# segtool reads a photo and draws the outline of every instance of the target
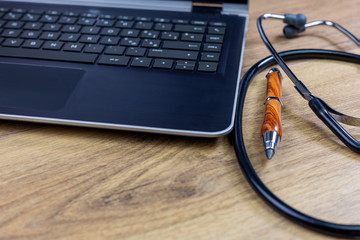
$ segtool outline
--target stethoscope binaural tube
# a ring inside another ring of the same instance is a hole
[[[277,63],[274,57],[270,56],[258,62],[249,69],[240,82],[238,103],[237,107],[234,134],[235,138],[234,145],[235,151],[240,165],[244,174],[251,185],[254,189],[267,203],[281,214],[293,221],[299,224],[319,232],[335,236],[342,237],[360,238],[360,225],[348,225],[329,222],[318,219],[305,214],[291,207],[281,200],[268,189],[258,176],[253,167],[247,154],[243,138],[242,119],[246,94],[252,79],[260,72],[272,66]],[[314,59],[326,59],[350,62],[360,64],[360,57],[359,55],[336,51],[316,49],[303,49],[299,50],[294,50],[278,53],[285,60]],[[320,106],[321,109],[326,106]],[[317,100],[314,104],[319,102]]]

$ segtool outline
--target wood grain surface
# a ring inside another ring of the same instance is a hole
[[[206,139],[48,125],[6,121],[0,121],[0,239],[10,240],[27,239],[240,239],[332,239],[327,236],[308,230],[289,221],[271,209],[254,193],[241,172],[229,137]],[[283,138],[272,161],[266,160],[259,132],[263,118],[264,91],[266,83],[264,70],[252,83],[246,96],[244,126],[244,138],[248,153],[257,172],[269,188],[284,201],[302,211],[325,220],[346,223],[360,223],[360,156],[349,150],[318,119],[293,87],[291,82],[285,75],[282,81],[283,106],[282,110]],[[250,4],[250,15],[244,59],[244,73],[252,65],[269,54],[258,35],[255,23],[257,17],[264,12],[281,13],[305,13],[310,21],[328,19],[343,25],[359,37],[360,21],[360,1],[356,0],[286,0],[253,0]],[[360,116],[359,90],[360,86],[360,69],[359,65],[323,60],[291,61],[292,69],[314,94],[322,98],[330,105],[348,114]],[[282,22],[269,20],[264,22],[265,29],[277,50],[281,51],[298,48],[321,48],[360,53],[359,48],[335,29],[324,27],[310,29],[291,40],[282,37]],[[346,127],[356,138],[360,138],[360,128]]]

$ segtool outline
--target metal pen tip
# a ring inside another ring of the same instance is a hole
[[[274,156],[275,151],[272,149],[269,148],[265,150],[266,155],[269,160]]]

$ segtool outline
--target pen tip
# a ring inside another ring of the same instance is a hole
[[[268,148],[268,149],[265,150],[266,155],[268,159],[271,159],[273,156],[275,152],[273,149]]]

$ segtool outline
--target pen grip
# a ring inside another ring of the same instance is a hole
[[[265,106],[265,110],[263,123],[261,129],[261,136],[268,131],[274,131],[278,133],[281,139],[282,135],[281,112],[281,100],[282,96],[281,85],[281,75],[278,69],[267,74],[267,80],[266,97]]]

